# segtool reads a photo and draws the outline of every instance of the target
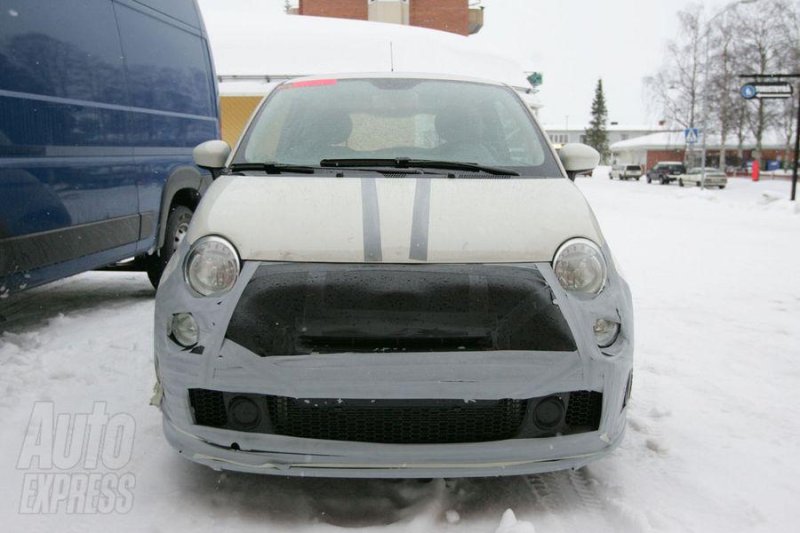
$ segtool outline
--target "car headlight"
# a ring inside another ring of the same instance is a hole
[[[192,246],[187,256],[185,264],[185,279],[192,290],[203,296],[219,296],[229,291],[237,280],[240,270],[239,256],[233,246],[225,239],[215,236],[208,236],[197,240]]]
[[[553,269],[561,286],[567,291],[592,295],[600,294],[606,283],[608,270],[606,261],[600,248],[592,241],[582,238],[575,238],[564,243],[556,252],[553,263]]]

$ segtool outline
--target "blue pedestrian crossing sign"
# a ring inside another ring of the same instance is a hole
[[[687,144],[697,144],[699,137],[699,128],[686,128],[684,131],[685,140]]]

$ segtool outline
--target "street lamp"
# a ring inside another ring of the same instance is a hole
[[[709,57],[709,34],[711,30],[711,24],[714,20],[741,5],[757,3],[761,0],[739,0],[729,4],[715,14],[706,21],[707,28],[703,34],[705,42],[705,64],[703,88],[703,110],[702,133],[702,165],[701,188],[705,189],[706,173],[706,144],[708,120],[708,83]],[[724,157],[724,146],[720,145],[720,157]],[[720,144],[722,143],[722,139],[720,139]]]

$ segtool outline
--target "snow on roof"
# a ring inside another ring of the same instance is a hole
[[[217,73],[227,85],[229,76],[267,76],[288,77],[308,75],[362,72],[407,72],[461,75],[501,82],[515,87],[530,88],[520,64],[473,42],[466,37],[447,32],[394,24],[330,18],[277,14],[263,18],[243,16],[238,17],[210,18],[206,21]],[[257,93],[263,88],[263,82],[239,85],[238,91],[251,90]]]
[[[667,131],[659,132],[613,143],[609,148],[614,152],[642,150],[668,150],[683,149],[687,146],[683,130],[678,131]],[[783,149],[786,145],[785,139],[777,132],[770,131],[764,134],[762,138],[762,149]],[[719,135],[709,135],[706,146],[710,149],[719,149],[721,142]],[[738,149],[738,137],[729,134],[724,145],[726,149]],[[752,135],[748,135],[743,144],[744,149],[752,149],[756,144],[755,139]],[[700,147],[700,142],[695,146]]]

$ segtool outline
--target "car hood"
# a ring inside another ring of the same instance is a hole
[[[573,182],[566,179],[525,179],[491,178],[487,179],[320,177],[258,176],[222,176],[208,190],[193,218],[188,235],[189,243],[205,235],[220,235],[230,240],[244,260],[315,262],[454,263],[519,262],[549,262],[563,241],[573,237],[584,237],[603,245],[603,239],[591,209]]]

